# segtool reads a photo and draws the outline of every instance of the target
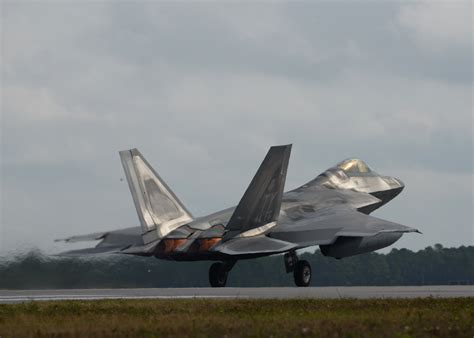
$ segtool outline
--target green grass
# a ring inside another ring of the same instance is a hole
[[[179,300],[121,300],[41,302],[0,305],[0,337],[6,337],[201,337],[303,337],[307,336],[332,337],[474,337],[474,298],[454,298],[450,299],[420,298],[421,299],[327,300],[217,300],[201,299]]]

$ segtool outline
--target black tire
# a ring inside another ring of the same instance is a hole
[[[294,281],[297,287],[306,287],[310,285],[311,279],[311,268],[310,263],[304,260],[302,260],[297,262],[293,272],[294,276]]]
[[[225,287],[227,281],[227,277],[228,273],[224,267],[224,263],[213,263],[210,268],[209,271],[209,281],[211,286],[214,287]]]

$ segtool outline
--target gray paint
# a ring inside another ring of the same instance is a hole
[[[232,238],[237,235],[242,234],[249,230],[260,228],[275,224],[279,217],[288,165],[292,145],[271,147],[253,179],[226,225],[226,232],[223,238],[224,241]]]
[[[223,210],[203,217],[197,218],[170,231],[163,231],[158,221],[152,230],[138,227],[104,233],[96,233],[89,236],[75,236],[64,240],[70,241],[102,239],[96,248],[64,253],[70,255],[94,254],[107,252],[142,255],[173,260],[211,260],[232,261],[291,251],[320,244],[324,253],[338,258],[375,250],[390,245],[400,238],[403,233],[417,231],[416,229],[367,215],[372,211],[387,203],[403,190],[404,185],[400,179],[380,175],[370,169],[363,161],[355,159],[346,160],[326,171],[311,181],[298,188],[283,194],[284,184],[291,145],[271,148],[237,207]],[[161,200],[140,200],[132,191],[139,191],[134,182],[142,180],[143,171],[137,170],[127,174],[140,220],[144,217],[141,203],[149,203],[148,208],[157,211]],[[175,204],[181,207],[179,200],[135,148],[131,153],[139,157],[155,175],[153,179],[167,189]],[[157,232],[156,239],[148,242],[143,238],[153,231]],[[145,197],[150,195],[150,186],[144,186],[142,192]],[[161,215],[153,215],[159,219]],[[167,221],[173,223],[172,218]]]

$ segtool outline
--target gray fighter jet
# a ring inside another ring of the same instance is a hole
[[[371,212],[390,201],[403,190],[404,184],[397,178],[379,175],[358,159],[346,159],[300,187],[284,193],[284,186],[291,149],[291,145],[271,147],[238,205],[203,217],[194,217],[145,159],[137,149],[121,151],[120,156],[141,226],[62,239],[67,242],[101,240],[94,248],[69,251],[65,255],[109,254],[113,253],[155,257],[162,259],[181,261],[214,260],[209,270],[209,282],[214,287],[225,287],[229,272],[238,260],[278,254],[283,254],[287,274],[292,272],[296,286],[309,286],[311,279],[311,267],[307,261],[298,259],[297,250],[318,245],[324,255],[339,258],[370,252],[394,244],[405,232],[419,232],[416,229],[370,216]]]

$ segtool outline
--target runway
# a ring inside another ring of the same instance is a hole
[[[0,290],[0,303],[12,303],[34,301],[69,300],[129,299],[176,299],[209,298],[221,299],[236,298],[261,299],[283,299],[306,298],[323,299],[356,298],[366,299],[373,298],[401,298],[434,297],[446,298],[453,297],[474,297],[474,286],[470,285],[463,286],[415,286],[393,287],[311,287],[305,288],[289,287],[235,288],[157,288],[135,289],[74,289],[52,290]]]

